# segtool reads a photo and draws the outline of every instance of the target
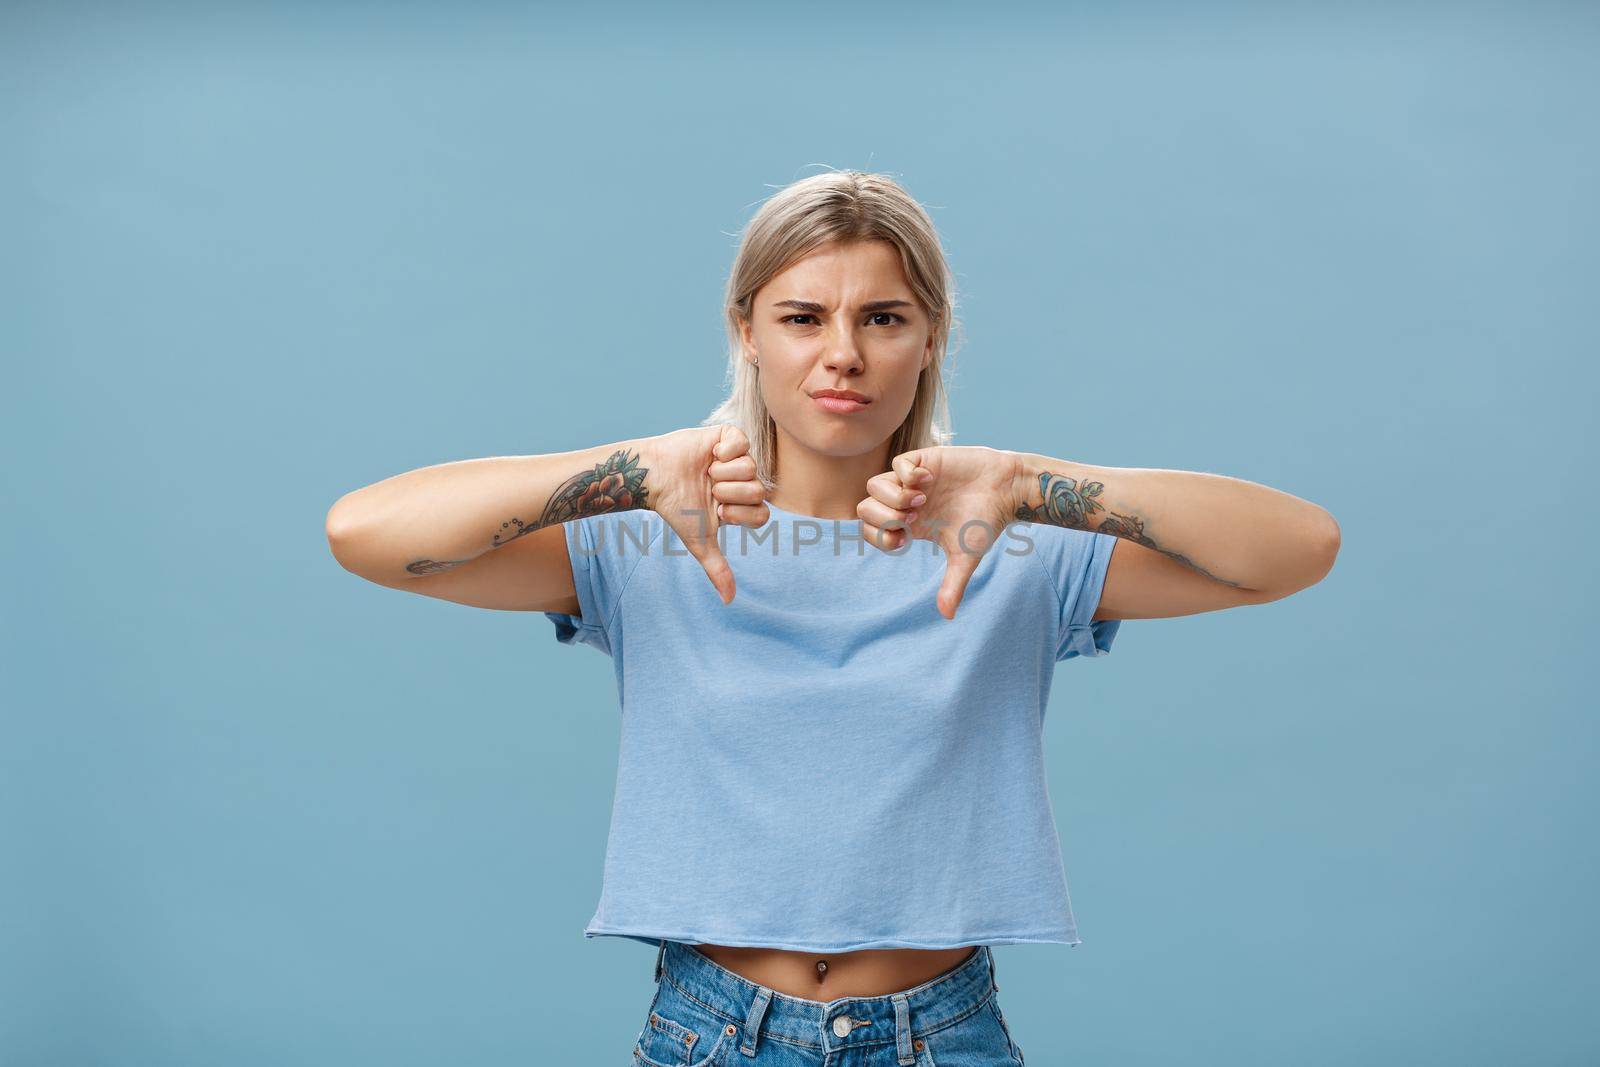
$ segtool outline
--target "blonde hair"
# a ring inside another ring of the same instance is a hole
[[[700,425],[732,423],[746,432],[758,477],[770,491],[775,485],[776,427],[760,393],[757,368],[744,359],[740,323],[751,319],[755,294],[774,277],[821,246],[837,241],[881,239],[896,245],[910,287],[932,321],[934,344],[929,362],[922,372],[909,414],[890,439],[890,458],[912,449],[949,444],[952,438],[943,366],[953,327],[957,333],[953,279],[933,224],[925,210],[888,175],[849,171],[829,171],[797,181],[776,192],[763,204],[744,229],[726,286],[725,313],[729,344],[728,395]]]

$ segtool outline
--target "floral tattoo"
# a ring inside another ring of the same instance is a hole
[[[1037,507],[1024,502],[1017,507],[1016,516],[1020,520],[1088,530],[1127,539],[1162,553],[1202,575],[1232,587],[1238,587],[1238,583],[1217,577],[1182,555],[1162,547],[1146,534],[1142,518],[1111,512],[1093,529],[1087,523],[1089,516],[1106,509],[1097,499],[1105,488],[1103,482],[1083,480],[1082,484],[1070,477],[1044,472],[1038,476],[1043,501]]]
[[[1038,475],[1043,501],[1037,508],[1024,502],[1017,508],[1016,517],[1021,520],[1075,528],[1084,528],[1087,516],[1104,508],[1096,499],[1104,489],[1103,483],[1086,481],[1080,486],[1074,478],[1044,472]]]

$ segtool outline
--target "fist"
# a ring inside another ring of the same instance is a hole
[[[947,557],[947,567],[935,604],[946,619],[953,619],[971,577],[986,552],[1014,519],[1014,489],[1022,463],[1019,454],[981,446],[938,446],[905,452],[892,459],[892,469],[870,478],[867,485],[869,495],[857,505],[864,538],[886,552],[907,547],[911,540],[928,540],[941,546]]]
[[[758,479],[746,434],[732,423],[683,429],[644,440],[640,445],[641,463],[646,467],[647,505],[664,519],[699,562],[725,605],[736,596],[733,572],[720,549],[716,533],[724,523],[758,527],[768,521],[765,486]]]

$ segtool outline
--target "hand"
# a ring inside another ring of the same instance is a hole
[[[646,469],[646,505],[662,517],[701,564],[725,605],[734,599],[736,581],[719,545],[716,531],[726,523],[758,527],[768,520],[764,486],[757,477],[746,434],[732,423],[683,429],[647,439],[640,444],[641,463]]]
[[[967,585],[985,553],[1015,518],[1016,490],[1022,467],[1020,454],[981,446],[937,446],[905,452],[893,458],[891,470],[874,476],[867,483],[870,495],[857,505],[865,539],[887,552],[908,546],[911,539],[929,540],[941,546],[949,559],[937,599],[937,608],[946,619],[953,619]],[[914,503],[920,493],[925,502]]]

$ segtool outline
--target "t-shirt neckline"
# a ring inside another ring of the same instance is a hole
[[[789,511],[778,506],[769,500],[766,503],[773,518],[781,516],[790,519],[805,519],[822,523],[836,522],[841,523],[861,523],[859,516],[852,518],[830,518]]]

